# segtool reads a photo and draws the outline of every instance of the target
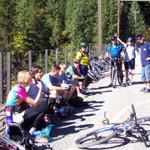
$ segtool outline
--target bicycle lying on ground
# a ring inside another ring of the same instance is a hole
[[[136,117],[136,113],[133,105],[131,105],[132,111],[128,119],[122,123],[117,123],[109,124],[109,125],[105,127],[88,133],[80,137],[76,140],[76,144],[81,148],[85,148],[96,145],[109,143],[112,144],[113,142],[117,142],[118,141],[113,140],[115,141],[111,140],[117,138],[121,141],[118,142],[126,142],[124,140],[125,138],[120,137],[124,134],[126,138],[130,136],[137,139],[137,140],[143,142],[147,148],[148,146],[149,148],[149,137],[150,133],[142,127],[142,123],[149,121],[150,121],[150,116],[148,117],[144,117],[138,118]]]

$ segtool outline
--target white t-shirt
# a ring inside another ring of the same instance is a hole
[[[126,49],[125,58],[125,62],[127,62],[134,58],[135,58],[135,47],[133,46],[127,46]]]

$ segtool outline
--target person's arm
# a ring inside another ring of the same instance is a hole
[[[127,44],[117,37],[117,39],[125,48],[127,45]]]

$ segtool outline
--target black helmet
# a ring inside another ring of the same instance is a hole
[[[116,36],[112,36],[111,40],[113,41],[118,39],[117,38]]]

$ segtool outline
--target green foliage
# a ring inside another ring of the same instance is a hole
[[[115,33],[116,33],[117,29],[117,1],[115,0],[109,0],[109,2],[108,4],[108,0],[103,0],[102,3],[102,23],[103,27],[102,25],[103,33],[103,41],[104,43],[108,43],[109,41],[111,36]]]
[[[131,35],[136,35],[136,33],[140,33],[144,34],[146,30],[146,28],[144,20],[144,16],[141,14],[138,3],[136,2],[132,2],[130,10],[128,17],[128,33]]]
[[[15,0],[11,1],[1,0],[0,3],[0,47],[2,51],[7,50],[5,49],[10,49],[11,47],[12,37],[14,28],[14,24],[15,8]]]
[[[85,0],[67,0],[66,9],[66,15],[65,20],[66,30],[69,34],[69,38],[73,47],[74,47],[78,46],[81,41],[85,41],[89,43],[96,43],[97,41],[97,30],[98,26],[97,25],[98,22],[97,17],[98,19],[97,10],[97,1]]]

